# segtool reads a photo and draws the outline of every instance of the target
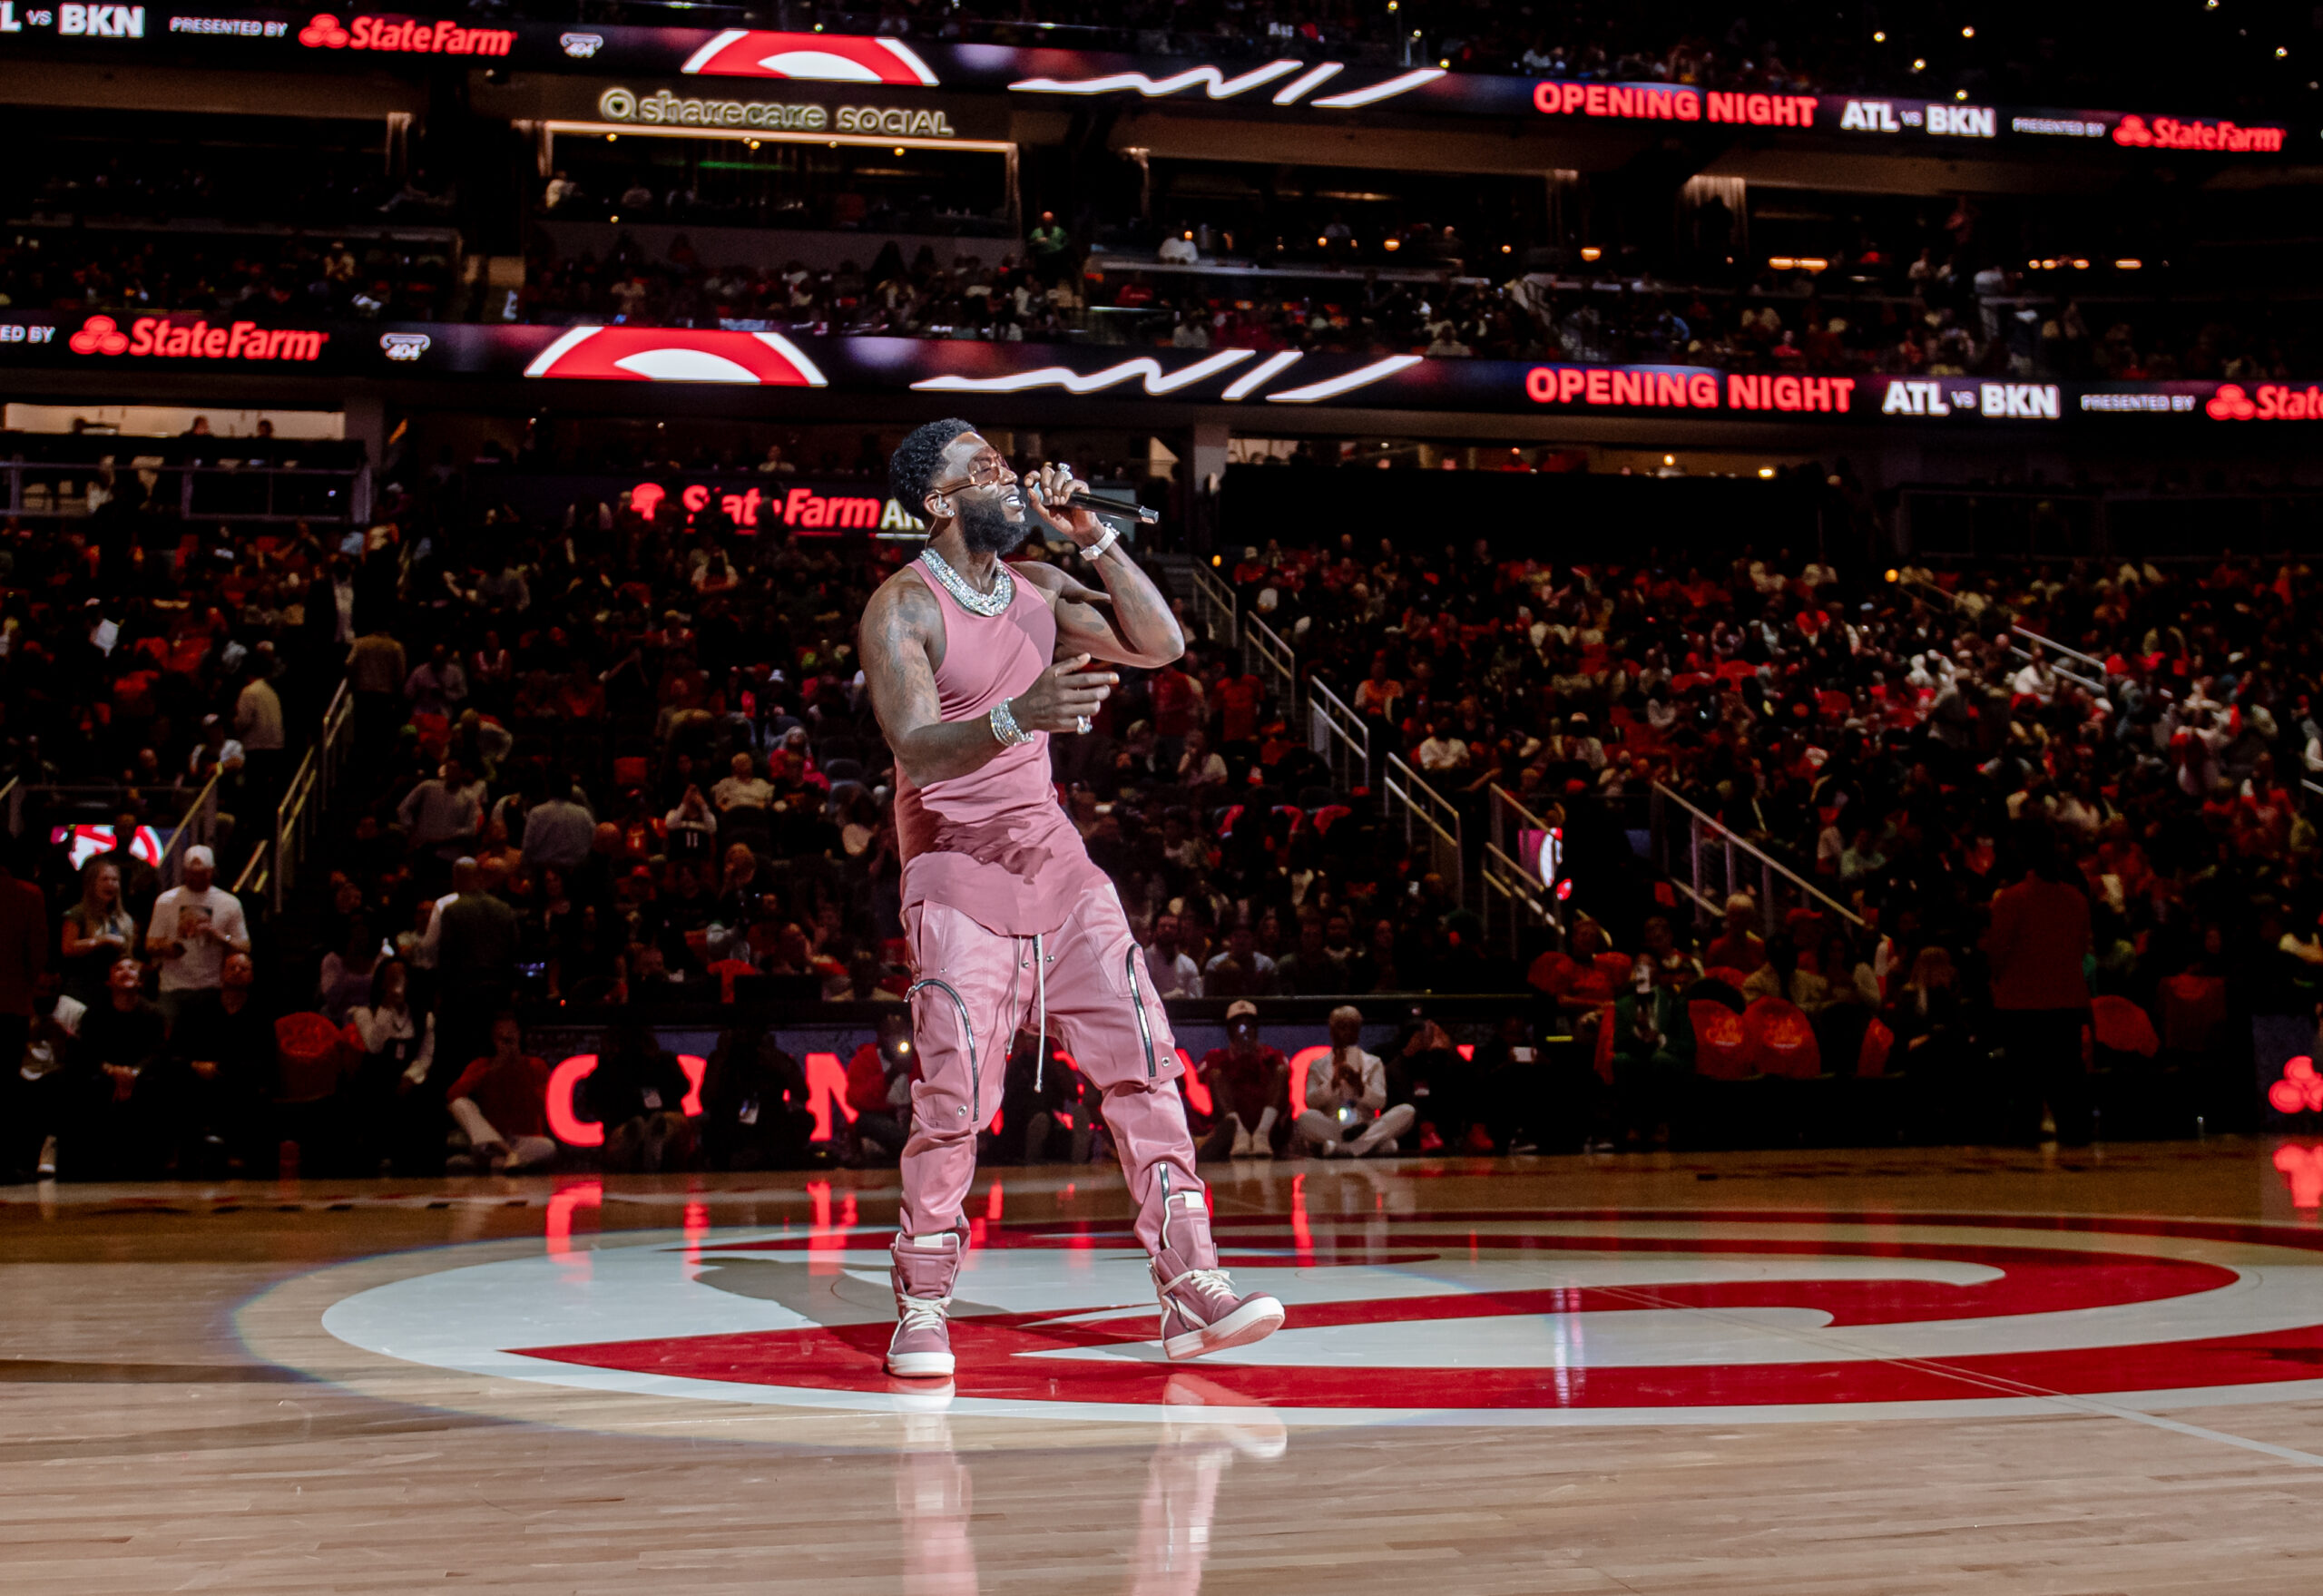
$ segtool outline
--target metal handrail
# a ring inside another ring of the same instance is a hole
[[[271,873],[271,898],[274,908],[279,912],[290,884],[289,860],[304,849],[294,847],[306,818],[308,803],[318,782],[316,749],[309,749],[286,787],[284,797],[277,809],[273,844],[277,866]]]
[[[1298,711],[1298,660],[1295,651],[1267,623],[1255,616],[1249,618],[1242,631],[1242,648],[1245,669],[1256,674],[1260,665],[1274,681],[1279,706],[1286,720],[1295,719]]]
[[[1489,841],[1483,846],[1479,875],[1484,886],[1505,899],[1528,910],[1539,925],[1556,925],[1555,914],[1539,887],[1538,880],[1517,860]],[[1479,910],[1488,907],[1490,900],[1488,896]]]
[[[1348,788],[1368,782],[1371,769],[1369,727],[1318,676],[1307,681],[1310,749],[1329,762],[1333,739],[1345,747],[1348,757]]]
[[[286,787],[275,818],[271,862],[268,875],[270,901],[278,912],[293,885],[298,866],[304,861],[329,798],[347,743],[351,740],[353,710],[350,686],[343,679],[322,715],[320,736],[299,763]]]
[[[1198,610],[1205,606],[1220,619],[1223,627],[1216,629],[1215,640],[1230,648],[1239,646],[1238,613],[1232,590],[1208,567],[1197,563],[1191,566],[1193,594]],[[1209,620],[1204,618],[1205,631],[1213,630]]]
[[[2012,630],[2015,634],[2040,643],[2052,653],[2062,654],[2094,667],[2102,672],[2106,669],[2106,661],[2073,648],[2012,621]]]
[[[1544,818],[1529,810],[1517,798],[1495,781],[1487,789],[1488,798],[1514,812],[1522,820],[1534,828],[1546,831],[1552,828]]]
[[[215,769],[187,808],[156,863],[157,873],[165,890],[181,884],[185,853],[192,846],[212,844],[214,837],[218,788],[221,771]]]
[[[247,901],[251,894],[266,894],[270,903],[275,902],[269,889],[271,874],[268,865],[271,850],[271,839],[261,839],[251,851],[250,855],[230,889],[233,895]]]
[[[1758,862],[1765,872],[1785,879],[1805,895],[1818,900],[1858,929],[1865,924],[1861,916],[1794,871],[1739,836],[1714,817],[1698,808],[1659,779],[1652,784],[1653,794],[1686,811],[1698,827],[1705,828],[1723,842],[1730,853],[1738,849]],[[1694,895],[1698,902],[1707,902],[1700,889],[1699,871],[1700,851],[1697,847]],[[1771,904],[1763,906],[1770,913]]]
[[[1524,902],[1541,923],[1553,925],[1559,924],[1554,909],[1544,906],[1534,889],[1544,886],[1535,871],[1529,870],[1508,850],[1507,821],[1512,813],[1520,826],[1548,834],[1556,831],[1544,818],[1534,813],[1496,781],[1486,787],[1488,835],[1483,846],[1484,863],[1479,873],[1485,886],[1500,892],[1505,898],[1516,896],[1505,883],[1495,877],[1490,862],[1495,858],[1503,862],[1514,877],[1525,883]],[[1491,931],[1491,901],[1488,896],[1479,906],[1487,938]],[[1515,922],[1510,925],[1512,952],[1514,950]]]
[[[1430,822],[1445,836],[1456,837],[1460,824],[1457,808],[1433,787],[1399,755],[1391,753],[1387,759],[1390,774],[1401,774],[1405,786],[1397,791],[1397,797],[1406,797],[1414,790],[1450,819],[1451,825],[1448,830],[1430,818]]]
[[[1464,903],[1465,863],[1461,818],[1457,808],[1434,788],[1397,754],[1389,753],[1382,783],[1385,802],[1391,811],[1399,802],[1404,811],[1406,842],[1410,844],[1415,819],[1432,834],[1431,850],[1449,849],[1449,869],[1440,853],[1431,859],[1438,874],[1449,877],[1456,904]]]
[[[2061,643],[2018,623],[2012,615],[2010,624],[2011,634],[2036,641],[2051,653],[2060,653],[2095,667],[2102,672],[2106,669],[2105,661]],[[1934,593],[1956,610],[1959,605],[1957,596],[1916,577],[1899,573],[1897,584]],[[2105,690],[2102,681],[2093,681],[2052,662],[2052,668],[2060,675],[2093,691],[2102,693]],[[2017,657],[2030,661],[2033,657],[2027,651],[2011,644],[2011,652]]]

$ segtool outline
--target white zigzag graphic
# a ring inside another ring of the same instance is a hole
[[[1142,377],[1145,394],[1159,397],[1203,380],[1251,357],[1257,351],[1235,348],[1217,353],[1173,373],[1166,373],[1154,357],[1139,357],[1084,376],[1058,366],[997,377],[981,377],[945,375],[912,383],[914,391],[990,393],[1011,393],[1043,387],[1060,387],[1080,396],[1114,387],[1133,377]]]
[[[1167,96],[1202,84],[1208,98],[1216,100],[1233,97],[1299,69],[1307,64],[1293,60],[1279,60],[1230,79],[1215,65],[1206,64],[1157,80],[1139,72],[1126,72],[1082,80],[1064,81],[1046,77],[1022,80],[1009,85],[1013,91],[1046,93],[1093,94],[1132,89],[1147,97]]]

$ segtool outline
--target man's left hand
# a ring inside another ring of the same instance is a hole
[[[1057,507],[1067,504],[1068,495],[1075,489],[1087,486],[1073,475],[1069,465],[1044,463],[1032,477],[1026,487],[1037,486],[1041,497],[1035,502],[1027,494],[1031,507],[1048,527],[1070,539],[1075,545],[1085,549],[1102,538],[1103,529],[1096,514],[1089,510],[1067,507],[1062,514]]]

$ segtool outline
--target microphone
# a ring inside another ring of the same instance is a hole
[[[1160,518],[1159,511],[1134,502],[1100,496],[1083,492],[1070,494],[1059,508],[1081,507],[1101,514],[1108,514],[1130,518],[1142,524],[1157,524]],[[1036,483],[1026,482],[1024,487],[1026,494],[1037,503],[1047,503]]]

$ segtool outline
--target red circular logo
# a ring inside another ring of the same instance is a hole
[[[2141,1406],[2280,1396],[2323,1364],[2323,1236],[2278,1227],[2210,1221],[1734,1210],[1309,1214],[1218,1217],[1222,1265],[1285,1301],[1289,1319],[1275,1337],[1200,1365],[1202,1376],[1231,1399],[1313,1424],[1437,1416],[1480,1424],[1646,1422],[2004,1413],[2083,1397]],[[895,1400],[880,1360],[892,1323],[883,1229],[829,1218],[771,1233],[607,1236],[601,1246],[420,1276],[345,1298],[324,1319],[339,1338],[424,1363],[559,1385],[802,1405],[880,1407]],[[1121,1222],[1009,1224],[985,1218],[956,1293],[952,1329],[958,1405],[1116,1419],[1161,1412],[1173,1368],[1161,1355],[1146,1263]]]

